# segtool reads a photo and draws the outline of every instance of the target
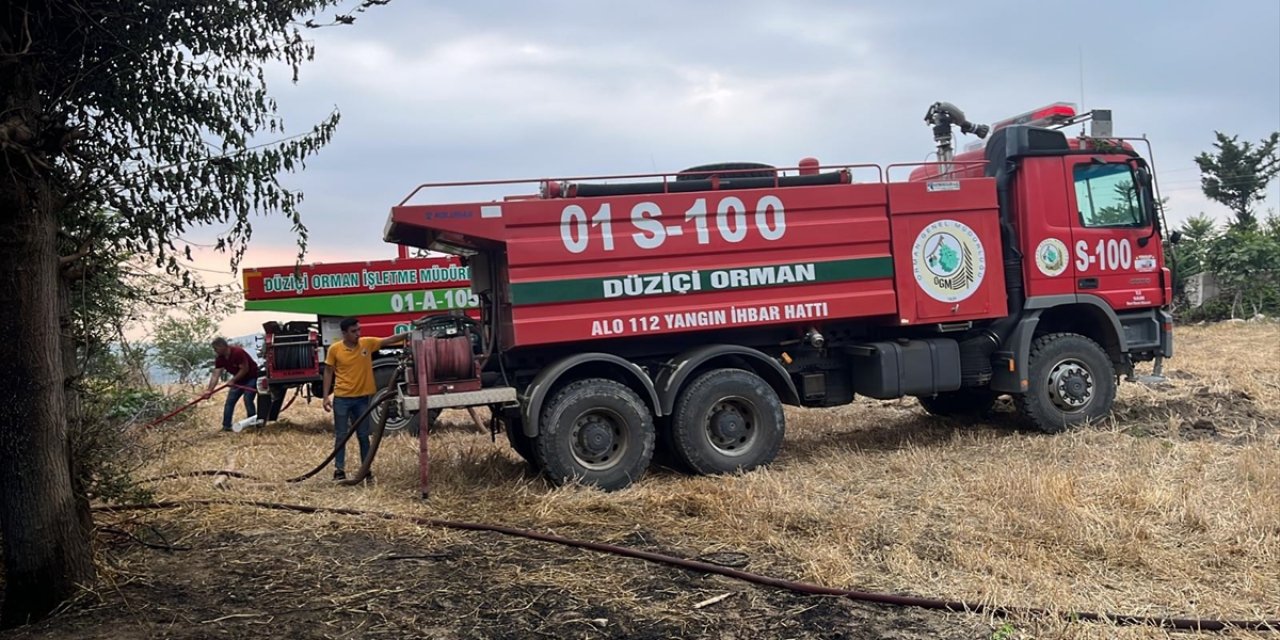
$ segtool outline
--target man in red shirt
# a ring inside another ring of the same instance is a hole
[[[215,366],[204,395],[205,399],[210,396],[224,371],[231,373],[230,388],[224,407],[222,426],[222,431],[227,432],[232,431],[231,425],[236,403],[243,397],[248,417],[256,417],[255,397],[259,372],[257,363],[243,348],[229,344],[224,338],[218,337],[211,342],[216,355]]]

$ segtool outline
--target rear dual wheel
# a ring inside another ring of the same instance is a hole
[[[750,470],[769,463],[775,458],[784,437],[785,421],[781,403],[775,391],[762,379],[751,371],[725,368],[709,371],[697,377],[680,393],[664,442],[679,465],[699,474],[719,474]]]
[[[558,485],[576,481],[610,491],[624,488],[643,476],[653,456],[655,436],[652,412],[632,389],[614,380],[593,378],[571,382],[556,393],[542,410],[539,435],[533,441],[532,453],[537,465],[550,480]]]

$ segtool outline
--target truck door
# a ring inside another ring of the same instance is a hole
[[[1073,158],[1068,156],[1067,163],[1074,187],[1067,197],[1074,207],[1072,234],[1076,293],[1100,296],[1116,311],[1162,305],[1163,289],[1159,271],[1160,238],[1153,233],[1152,208],[1144,201],[1146,190],[1138,187],[1137,175],[1132,164],[1123,155],[1106,158],[1083,156]]]

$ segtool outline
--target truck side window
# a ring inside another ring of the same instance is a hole
[[[1139,227],[1144,225],[1143,208],[1132,171],[1127,164],[1080,164],[1074,168],[1074,182],[1081,223],[1085,227]]]

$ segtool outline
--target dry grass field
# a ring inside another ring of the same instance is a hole
[[[370,486],[331,485],[328,472],[296,486],[236,479],[219,488],[207,477],[155,482],[156,499],[249,499],[355,508],[504,525],[690,557],[732,558],[752,572],[838,587],[1054,610],[1237,619],[1280,615],[1280,325],[1251,323],[1179,327],[1167,386],[1123,384],[1112,420],[1066,435],[1048,436],[1024,430],[1011,412],[977,425],[927,417],[914,400],[857,402],[834,410],[788,410],[788,436],[778,460],[767,469],[734,477],[691,477],[658,468],[631,489],[609,494],[575,487],[551,488],[505,446],[474,430],[463,412],[446,413],[432,440],[432,498],[422,502],[416,494],[416,439],[385,438]],[[290,514],[241,506],[213,506],[127,514],[98,514],[104,583],[54,620],[18,632],[15,637],[361,637],[1060,638],[1181,638],[1201,635],[1037,617],[1003,618],[864,605],[837,598],[799,595],[690,571],[514,538],[351,516]],[[276,481],[301,473],[322,459],[331,443],[318,403],[290,407],[282,423],[242,434],[218,433],[219,402],[210,402],[185,426],[160,428],[145,437],[155,452],[141,476],[226,467]],[[1202,637],[1265,638],[1276,634],[1231,632]],[[725,593],[731,596],[700,608],[696,604]]]

